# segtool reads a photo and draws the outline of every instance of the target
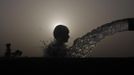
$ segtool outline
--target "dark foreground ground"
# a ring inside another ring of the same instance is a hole
[[[54,58],[56,59],[48,58],[9,58],[11,59],[7,58],[0,58],[0,71],[13,72],[30,72],[34,73],[35,72],[41,72],[46,73],[44,72],[52,71],[48,73],[50,73],[54,71],[59,72],[72,72],[77,70],[77,72],[79,72],[83,70],[86,72],[106,72],[119,71],[123,72],[127,70],[132,71],[133,71],[134,65],[134,57],[128,58],[86,58],[82,59],[76,58]]]

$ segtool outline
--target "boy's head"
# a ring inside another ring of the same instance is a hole
[[[56,40],[57,41],[63,43],[68,42],[69,36],[69,30],[66,26],[62,25],[57,25],[59,26],[56,26],[53,33],[54,37]]]

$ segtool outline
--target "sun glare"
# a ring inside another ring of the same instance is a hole
[[[66,27],[66,24],[62,22],[57,22],[59,23],[55,23],[53,26],[53,30],[57,25],[65,25]]]
[[[52,24],[50,28],[51,30],[51,32],[53,32],[54,28],[59,25],[63,25],[68,26],[64,23],[62,22],[59,22]]]
[[[69,26],[67,22],[62,20],[62,21],[55,20],[50,22],[47,30],[51,33],[49,34],[53,34],[53,32],[56,26],[61,25],[67,26],[69,29]]]

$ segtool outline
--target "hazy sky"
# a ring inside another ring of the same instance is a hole
[[[101,25],[112,21],[115,20],[126,18],[134,17],[134,10],[133,8],[134,0],[0,0],[0,51],[2,56],[5,50],[5,43],[10,42],[12,43],[12,47],[13,51],[17,49],[18,49],[22,50],[24,54],[22,55],[27,56],[42,56],[42,50],[41,48],[42,44],[39,40],[45,40],[45,41],[53,39],[52,32],[56,24],[65,24],[70,30],[70,39],[68,44],[70,44],[71,45],[74,39],[83,35],[95,28]],[[123,32],[125,33],[120,33],[113,36],[108,37],[98,44],[96,48],[94,49],[93,56],[132,56],[134,53],[134,46],[133,48],[134,40],[134,32]]]

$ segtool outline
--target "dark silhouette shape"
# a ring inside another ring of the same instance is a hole
[[[129,27],[129,31],[134,31],[134,17],[133,19],[131,18],[127,20],[129,21],[128,22],[129,26],[127,27]]]
[[[5,57],[11,57],[11,47],[10,49],[11,45],[12,44],[8,43],[7,42],[6,47]]]
[[[54,30],[53,35],[55,39],[52,43],[48,45],[48,46],[45,50],[45,56],[48,57],[56,58],[59,57],[57,58],[61,57],[59,58],[67,57],[67,50],[68,50],[65,45],[66,42],[68,42],[69,36],[69,31],[67,27],[63,25],[60,25],[56,26]]]
[[[11,43],[7,43],[6,46],[6,48],[5,57],[9,57],[7,58],[12,57],[17,57],[21,56],[23,52],[19,50],[14,51],[16,52],[11,52]]]
[[[18,57],[22,55],[22,51],[18,50],[16,50],[13,54],[12,52],[13,57]]]

